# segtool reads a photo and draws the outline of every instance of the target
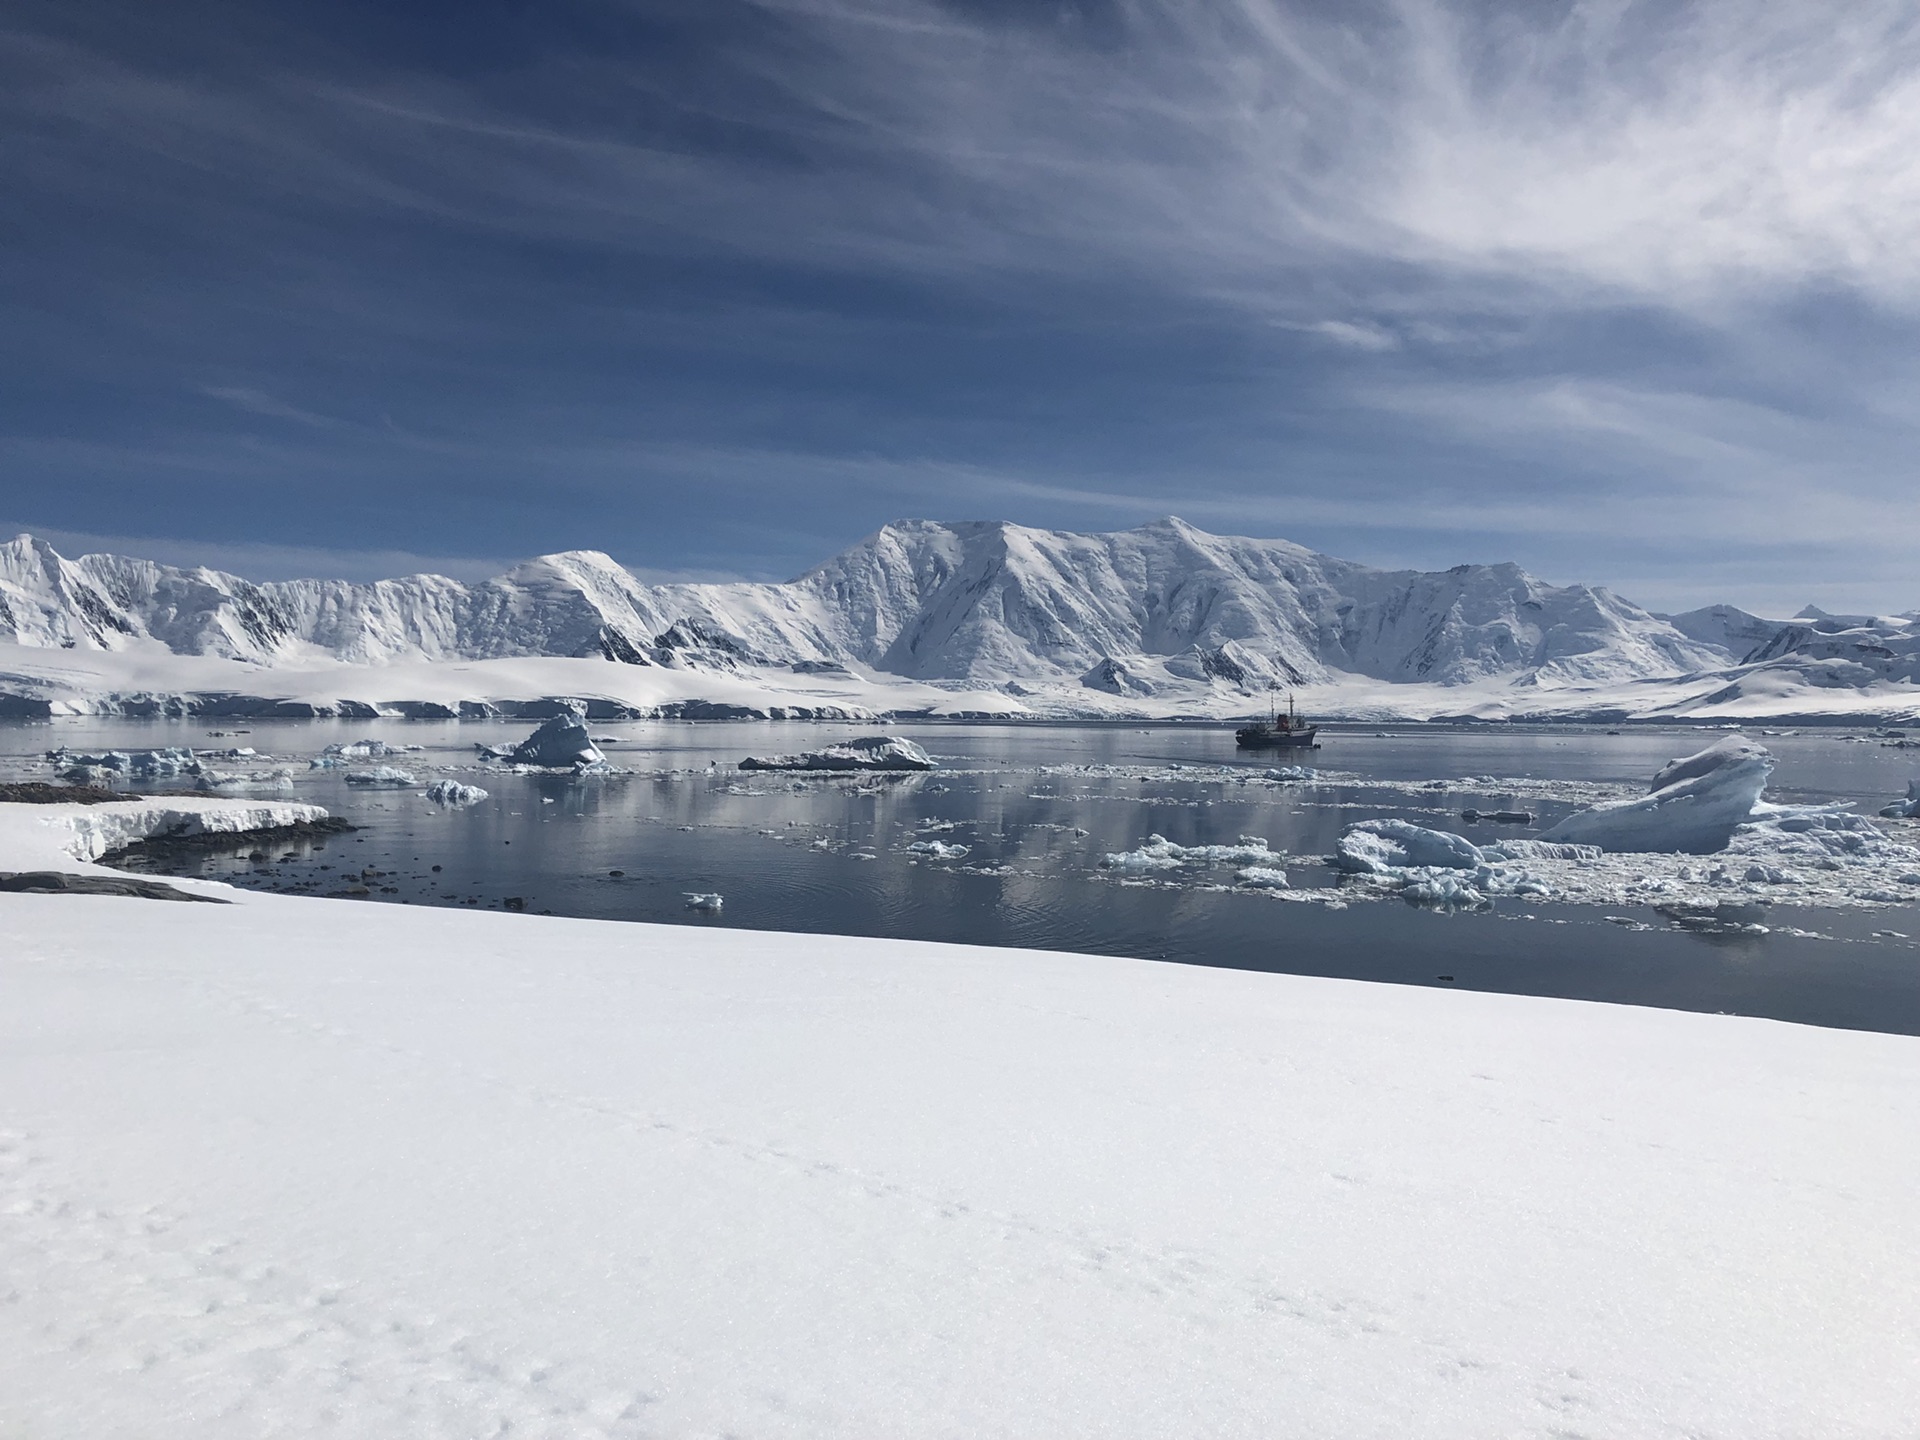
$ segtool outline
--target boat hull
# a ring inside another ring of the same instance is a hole
[[[1236,731],[1236,744],[1241,749],[1317,749],[1317,726],[1290,730],[1278,730],[1262,725],[1245,727]]]

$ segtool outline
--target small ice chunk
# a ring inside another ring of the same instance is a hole
[[[410,788],[418,783],[411,772],[396,768],[382,766],[369,771],[349,772],[345,777],[346,783],[357,786],[376,788]]]
[[[1907,795],[1904,801],[1897,801],[1881,810],[1880,815],[1886,818],[1897,818],[1920,819],[1920,778],[1910,778],[1907,785]]]
[[[936,841],[917,841],[906,847],[909,852],[923,855],[937,859],[956,859],[965,858],[970,852],[970,847],[964,844],[949,844]]]
[[[1284,859],[1284,852],[1272,851],[1263,837],[1242,835],[1235,845],[1181,846],[1158,834],[1152,834],[1144,844],[1134,851],[1105,854],[1099,863],[1101,868],[1127,873],[1142,874],[1175,869],[1190,864],[1272,865]]]
[[[1311,782],[1317,779],[1317,771],[1315,767],[1299,765],[1271,768],[1266,771],[1264,778],[1272,781],[1285,782]]]
[[[401,753],[400,747],[395,747],[377,739],[368,738],[352,742],[339,742],[326,746],[321,753],[322,757],[331,757],[342,760],[381,759]]]
[[[1291,886],[1285,870],[1266,866],[1249,866],[1238,871],[1237,878],[1240,884],[1253,888],[1283,889]]]
[[[450,780],[442,779],[432,783],[426,790],[426,797],[429,801],[449,807],[463,807],[477,804],[489,798],[489,792],[481,787],[473,786]]]
[[[683,892],[687,908],[707,912],[717,912],[723,909],[724,899],[723,894],[710,892]]]

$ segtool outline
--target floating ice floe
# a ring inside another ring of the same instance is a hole
[[[1225,864],[1265,868],[1284,867],[1285,853],[1272,851],[1263,837],[1243,836],[1233,845],[1181,846],[1158,834],[1152,834],[1145,843],[1133,851],[1105,854],[1099,862],[1101,868],[1122,874],[1150,874],[1176,870],[1186,866],[1207,866]]]
[[[970,847],[964,844],[950,844],[937,841],[917,841],[906,847],[909,852],[937,859],[957,859],[964,858],[970,854]]]
[[[279,768],[269,771],[243,772],[216,772],[203,766],[195,787],[203,791],[216,792],[260,788],[282,789],[291,788],[294,776],[290,769]]]
[[[482,745],[475,747],[487,758],[507,761],[542,768],[584,768],[605,765],[604,757],[591,740],[583,717],[576,712],[563,712],[547,720],[524,741],[508,751]]]
[[[724,908],[724,896],[719,893],[683,892],[687,908],[707,912],[718,912]]]
[[[1290,889],[1290,883],[1285,870],[1268,866],[1248,866],[1237,871],[1236,879],[1242,885],[1253,888],[1272,889]]]
[[[450,807],[463,807],[477,804],[489,798],[489,792],[483,788],[443,779],[430,784],[425,793],[428,800],[434,803]]]
[[[1920,819],[1920,779],[1909,779],[1906,800],[1896,802],[1883,808],[1880,813],[1883,817],[1892,818]]]
[[[95,774],[129,776],[141,778],[175,778],[181,776],[196,776],[201,773],[201,763],[193,750],[179,746],[132,752],[108,752],[98,755],[73,754],[63,749],[49,753],[47,758],[67,774],[77,770]]]
[[[411,788],[417,784],[417,780],[411,772],[393,767],[382,766],[369,771],[350,772],[345,777],[346,784],[374,788]]]
[[[742,759],[738,767],[743,770],[825,771],[928,771],[937,767],[923,748],[911,740],[893,736],[870,736],[857,738],[818,751]]]
[[[1264,778],[1271,781],[1282,782],[1311,782],[1317,780],[1318,772],[1315,767],[1299,765],[1270,768],[1265,771]]]
[[[1807,806],[1774,805],[1759,798],[1774,761],[1762,747],[1732,738],[1662,769],[1651,794],[1636,800],[1608,802],[1568,817],[1536,840],[1516,839],[1478,847],[1464,837],[1396,820],[1371,820],[1350,826],[1338,843],[1332,864],[1384,892],[1433,904],[1475,906],[1505,894],[1577,903],[1712,907],[1752,900],[1808,906],[1860,906],[1920,900],[1920,850],[1899,843],[1845,805]]]
[[[323,748],[320,759],[332,758],[337,761],[387,758],[402,753],[402,747],[392,746],[377,739],[368,738],[352,742],[336,742]],[[420,747],[405,747],[415,749]]]

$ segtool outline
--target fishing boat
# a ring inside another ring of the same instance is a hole
[[[1289,690],[1286,713],[1280,714],[1276,703],[1271,707],[1268,719],[1255,721],[1237,729],[1235,733],[1237,746],[1243,749],[1317,749],[1317,727],[1305,723],[1297,716],[1292,695]]]

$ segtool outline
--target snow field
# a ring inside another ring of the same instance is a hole
[[[0,1430],[96,1437],[639,1435],[1895,1435],[1920,1401],[1920,1211],[1920,1041],[1737,1019],[1024,952],[373,907],[233,893],[233,907],[178,907],[115,899],[0,895],[0,1274]]]

